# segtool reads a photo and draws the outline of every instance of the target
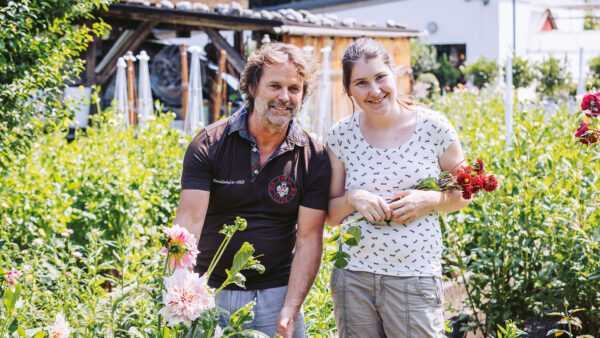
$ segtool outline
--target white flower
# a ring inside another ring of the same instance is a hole
[[[205,310],[215,307],[215,298],[208,290],[206,283],[206,276],[199,277],[197,273],[193,273],[186,269],[177,269],[172,276],[164,278],[165,291],[163,291],[163,300],[164,306],[159,312],[167,322],[167,326],[173,326],[183,321],[187,324],[200,317]]]
[[[50,328],[48,333],[50,338],[67,338],[70,336],[71,330],[68,323],[67,323],[63,314],[62,313],[58,313],[56,317],[55,321],[51,328]]]

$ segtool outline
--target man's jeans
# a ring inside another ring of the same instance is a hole
[[[243,328],[256,330],[266,334],[270,337],[274,337],[277,332],[277,322],[279,315],[284,303],[287,286],[258,290],[222,290],[217,296],[217,305],[232,314],[255,299],[256,303],[253,308],[254,316],[254,321],[244,326]],[[306,338],[303,312],[301,310],[296,317],[294,331],[294,338]],[[219,321],[219,326],[223,328],[227,326],[229,319],[222,316]]]

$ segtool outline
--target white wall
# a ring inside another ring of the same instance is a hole
[[[480,0],[467,1],[463,0],[405,0],[403,1],[384,1],[360,2],[352,6],[343,6],[330,7],[311,11],[317,13],[330,13],[338,15],[340,18],[353,17],[359,22],[373,21],[380,26],[385,26],[386,19],[391,19],[403,24],[409,29],[425,30],[429,22],[435,22],[438,26],[437,32],[429,34],[425,39],[429,44],[467,44],[467,60],[474,60],[483,55],[489,58],[496,58],[498,51],[498,0],[491,0],[487,6]]]
[[[502,65],[508,54],[513,48],[513,0],[490,0],[487,6],[481,0],[371,0],[337,6],[333,6],[310,10],[316,13],[334,13],[340,18],[353,17],[359,22],[372,21],[383,27],[387,18],[403,24],[409,29],[425,30],[429,22],[436,22],[438,26],[437,32],[431,33],[423,39],[429,44],[466,44],[466,60],[471,63],[481,56],[498,61]],[[587,60],[600,54],[600,31],[582,31],[584,13],[580,10],[569,8],[569,5],[583,4],[585,0],[516,0],[516,55],[534,60],[540,60],[551,55],[562,58],[567,53],[572,77],[577,80],[579,73],[579,47],[584,45],[584,73],[587,68]],[[558,31],[540,32],[544,22],[546,9],[550,9],[558,27]]]

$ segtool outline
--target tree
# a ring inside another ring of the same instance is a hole
[[[439,66],[437,62],[437,56],[436,49],[432,46],[425,43],[420,39],[410,39],[411,64],[414,78],[417,79],[420,74],[433,72],[437,70]]]
[[[106,9],[111,0],[50,0],[40,1],[22,0],[17,2],[10,1],[0,9],[0,80],[0,170],[11,162],[11,158],[24,150],[40,124],[38,117],[43,117],[46,122],[60,121],[68,114],[68,110],[61,106],[59,94],[65,83],[83,69],[83,60],[78,58],[79,54],[86,49],[93,35],[99,36],[108,26],[101,21],[91,23],[94,19],[92,12],[100,8]]]
[[[447,55],[443,54],[438,60],[438,68],[433,72],[439,81],[439,85],[443,87],[446,86],[452,86],[456,81],[460,75],[459,70],[455,68],[449,60]]]

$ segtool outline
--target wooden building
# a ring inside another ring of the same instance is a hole
[[[315,111],[317,95],[312,98],[311,120],[323,113],[328,114],[331,124],[352,111],[351,103],[345,96],[341,82],[341,57],[346,46],[358,37],[371,37],[383,44],[393,55],[404,93],[410,93],[411,81],[409,38],[420,36],[422,32],[401,27],[378,27],[338,21],[326,15],[313,15],[306,11],[279,10],[275,11],[253,11],[236,4],[230,5],[219,4],[217,9],[189,2],[171,4],[167,1],[153,3],[133,1],[112,4],[107,11],[100,11],[95,14],[113,27],[105,39],[96,38],[88,49],[84,85],[101,85],[104,89],[109,88],[115,73],[117,59],[131,49],[135,54],[157,41],[157,32],[174,31],[173,36],[180,40],[198,33],[206,35],[208,43],[205,47],[208,72],[204,81],[204,99],[213,100],[212,83],[215,73],[214,69],[218,62],[218,50],[226,50],[226,73],[237,79],[245,64],[248,40],[256,41],[258,48],[265,33],[272,39],[293,44],[301,48],[311,46],[321,65],[321,48],[331,47],[330,60],[332,81],[331,106],[326,112]],[[231,113],[222,105],[219,114]],[[173,69],[173,75],[181,70]],[[179,64],[173,60],[174,68]],[[168,107],[175,111],[178,107]],[[210,101],[207,107],[213,107]],[[236,88],[229,88],[230,93]],[[151,58],[154,52],[149,51]],[[318,87],[314,93],[319,93]]]

